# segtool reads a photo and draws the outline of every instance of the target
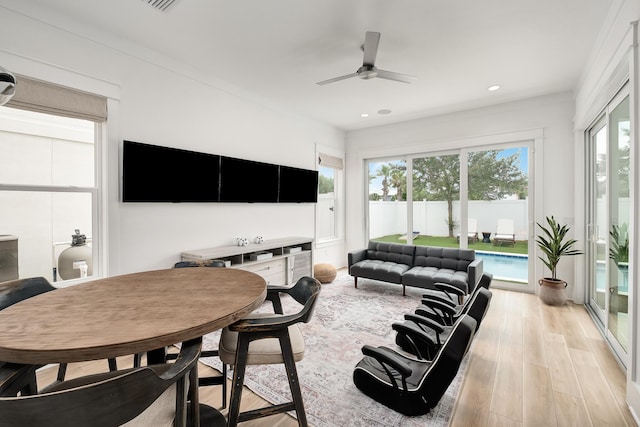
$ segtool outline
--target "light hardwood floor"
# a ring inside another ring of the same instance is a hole
[[[625,402],[625,374],[616,361],[583,306],[550,307],[543,304],[533,295],[493,289],[493,297],[490,309],[468,355],[469,359],[464,381],[450,426],[636,426]],[[297,426],[296,420],[287,415],[279,415],[241,424],[248,427],[282,427]],[[67,378],[98,372],[107,369],[106,360],[70,365]],[[201,387],[201,401],[219,409],[221,399],[221,386]],[[263,406],[265,402],[247,389],[243,396],[243,410]],[[55,369],[46,369],[39,373],[40,384],[46,384],[54,378]],[[131,358],[120,358],[119,367],[130,365]],[[212,369],[201,364],[199,368],[204,375]]]

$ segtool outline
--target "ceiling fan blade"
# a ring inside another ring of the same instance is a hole
[[[358,76],[357,75],[357,73],[353,73],[349,74],[333,78],[323,81],[315,83],[318,85],[323,85],[331,83],[350,78]]]
[[[377,75],[376,77],[389,80],[397,81],[405,83],[412,83],[418,79],[414,76],[398,73],[385,70],[377,69]]]
[[[380,37],[380,33],[367,31],[365,37],[365,42],[363,48],[364,52],[363,59],[363,65],[375,65],[375,62],[377,54]]]

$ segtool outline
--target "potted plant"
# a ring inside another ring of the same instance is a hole
[[[549,305],[562,305],[566,303],[567,299],[566,290],[567,283],[557,278],[557,266],[562,256],[569,256],[582,254],[582,252],[573,248],[578,240],[566,238],[570,227],[558,223],[553,216],[546,218],[546,227],[537,222],[537,224],[543,232],[537,236],[536,242],[543,255],[539,257],[551,272],[551,277],[546,277],[538,281],[540,288],[539,296],[542,301]]]

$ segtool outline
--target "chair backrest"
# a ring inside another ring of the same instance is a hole
[[[482,321],[489,309],[492,293],[487,289],[483,287],[479,287],[465,306],[461,312],[461,315],[467,315],[473,318],[477,323],[476,328],[479,328]]]
[[[2,310],[21,301],[43,293],[51,291],[56,289],[43,277],[35,277],[31,278],[19,279],[0,283],[0,310]]]
[[[469,294],[472,294],[477,291],[478,288],[482,288],[489,289],[491,285],[493,277],[493,274],[491,273],[484,272],[481,277],[476,288],[476,285],[472,283],[469,283]]]
[[[515,234],[514,227],[514,221],[511,219],[498,219],[497,222],[496,230],[496,234],[507,235],[511,235]]]
[[[475,333],[476,327],[476,322],[469,316],[463,316],[455,325],[451,334],[439,351],[421,381],[419,388],[426,402],[431,402],[432,406],[439,401],[456,375],[460,365],[469,348]]]
[[[0,361],[0,396],[15,396],[19,393],[24,395],[37,393],[37,385],[35,372],[36,366],[13,364]],[[27,299],[56,289],[43,277],[34,277],[32,278],[18,279],[0,283],[0,311],[17,303]]]
[[[174,364],[138,368],[93,375],[66,381],[39,395],[20,397],[0,397],[0,427],[18,426],[43,427],[83,426],[112,427],[132,422],[126,426],[165,425],[184,426],[186,422],[186,414],[188,379],[189,373],[195,366],[200,353],[201,339],[183,343],[180,355]]]
[[[181,261],[174,264],[174,268],[202,267],[224,267],[226,266],[224,261],[219,259],[212,259],[214,260],[192,261]]]
[[[303,307],[296,316],[299,316],[299,321],[306,323],[310,320],[314,309],[316,301],[321,289],[321,284],[317,279],[305,276],[299,279],[294,286],[288,293],[290,295],[300,304],[304,306]]]

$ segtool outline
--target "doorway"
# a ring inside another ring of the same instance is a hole
[[[628,352],[628,339],[629,325],[628,312],[629,300],[628,261],[629,239],[628,229],[630,218],[630,113],[629,90],[627,83],[613,99],[599,118],[587,132],[587,180],[589,187],[587,202],[587,261],[588,303],[605,335],[620,359],[624,361]]]

